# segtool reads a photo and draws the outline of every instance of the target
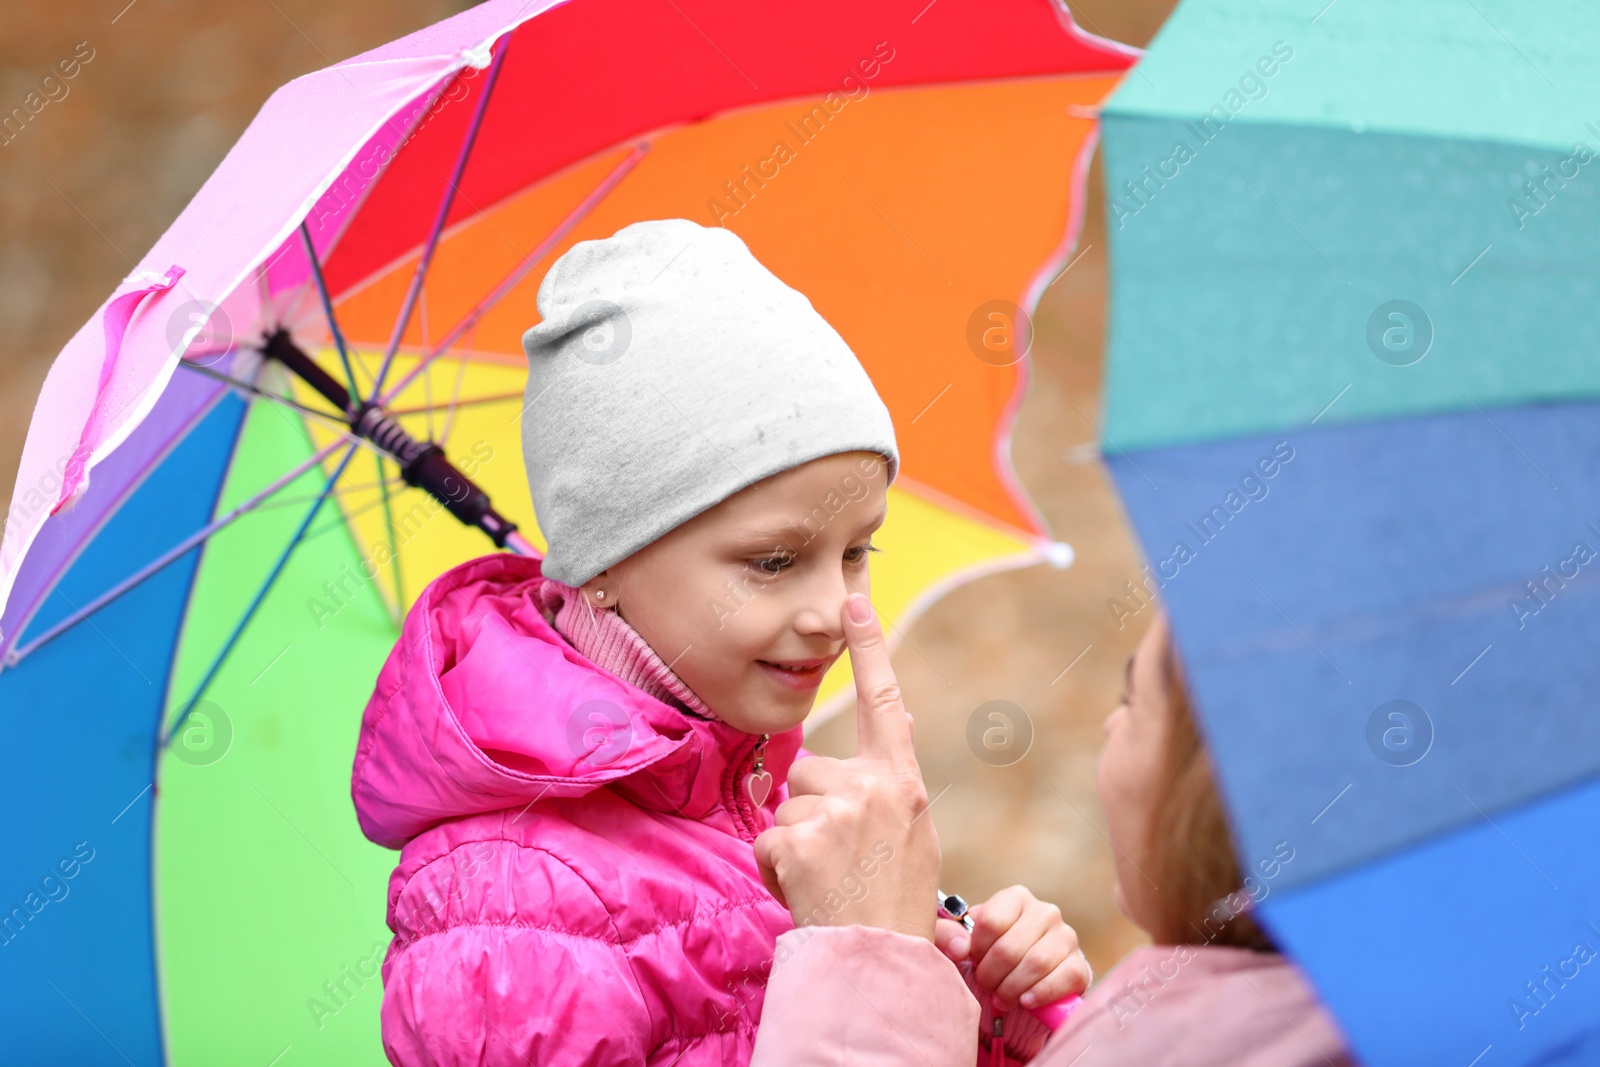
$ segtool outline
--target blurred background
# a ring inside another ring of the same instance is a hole
[[[976,901],[1014,882],[1059,905],[1079,931],[1092,964],[1101,973],[1144,936],[1115,912],[1110,854],[1093,784],[1102,720],[1119,697],[1124,662],[1150,617],[1145,611],[1119,623],[1106,603],[1137,575],[1138,551],[1094,446],[1100,401],[1106,273],[1102,183],[1098,156],[1090,175],[1087,216],[1072,266],[1047,288],[1034,321],[1033,378],[1014,434],[1013,457],[1022,481],[1058,539],[1073,545],[1077,559],[1067,570],[1035,567],[974,580],[949,593],[906,630],[894,660],[916,720],[918,747],[944,849],[947,888]],[[9,494],[35,400],[54,355],[175,218],[277,86],[449,16],[471,4],[419,0],[363,5],[284,0],[243,6],[192,0],[67,1],[11,7],[0,43],[0,101],[21,101],[59,57],[77,55],[83,66],[67,92],[0,148],[0,482],[0,494]],[[975,709],[991,700],[1011,700],[1031,720],[1034,742],[1024,758],[1006,767],[986,764],[967,746],[967,723]],[[1144,47],[1169,15],[1174,0],[1078,0],[1069,6],[1081,27],[1112,40]],[[854,718],[844,713],[814,732],[813,749],[845,756],[854,748]]]

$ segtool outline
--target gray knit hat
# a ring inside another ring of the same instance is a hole
[[[679,218],[634,223],[607,239],[578,242],[553,264],[536,294],[542,320],[522,336],[530,364],[522,420],[523,451],[537,520],[549,546],[542,573],[571,586],[580,584],[754,482],[823,456],[858,450],[885,455],[891,482],[899,466],[890,414],[851,349],[802,294],[788,287],[758,262],[736,234]]]

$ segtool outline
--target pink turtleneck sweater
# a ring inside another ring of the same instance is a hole
[[[578,589],[546,577],[538,588],[539,606],[545,618],[578,652],[600,668],[669,705],[701,718],[715,720],[716,716],[624,619],[612,608],[596,609],[582,597]]]

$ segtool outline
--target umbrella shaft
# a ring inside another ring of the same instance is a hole
[[[343,414],[355,435],[369,441],[394,460],[408,484],[426,491],[465,524],[481,529],[502,549],[517,527],[494,510],[486,493],[452,464],[438,444],[418,440],[377,404],[361,403],[353,406],[349,391],[299,348],[284,329],[277,331],[267,337],[262,351],[303,380]]]

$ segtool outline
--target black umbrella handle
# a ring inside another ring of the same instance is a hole
[[[417,440],[376,403],[352,403],[350,392],[294,343],[286,330],[280,329],[267,336],[261,351],[299,377],[343,414],[353,434],[377,447],[399,466],[405,482],[428,493],[465,524],[483,530],[498,548],[504,548],[517,527],[494,510],[487,494],[452,463],[437,444]]]

